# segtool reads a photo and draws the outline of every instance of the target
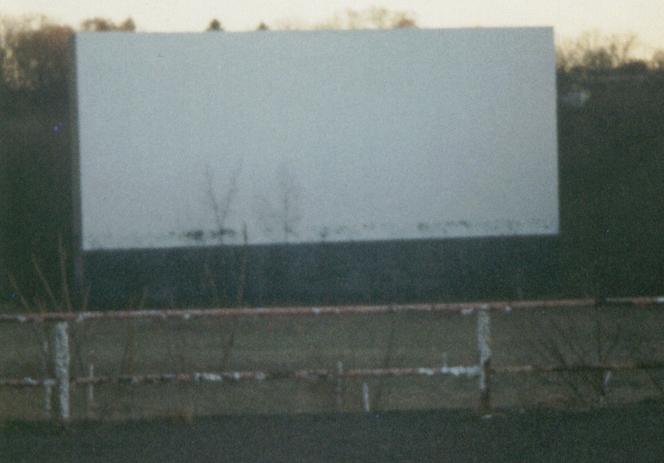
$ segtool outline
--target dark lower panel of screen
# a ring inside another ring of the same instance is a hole
[[[560,293],[560,265],[557,239],[549,237],[504,238],[375,242],[162,249],[85,252],[84,257],[84,283],[90,290],[92,306],[121,308],[138,304],[142,297],[147,306],[260,306],[306,304],[399,303],[406,302],[551,297]]]

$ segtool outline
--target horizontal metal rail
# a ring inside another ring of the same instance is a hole
[[[574,308],[617,305],[641,307],[657,305],[664,305],[664,297],[609,298],[603,299],[594,298],[574,299],[518,301],[416,304],[361,305],[341,306],[306,307],[235,308],[206,308],[151,310],[96,311],[78,312],[51,312],[12,314],[0,314],[0,323],[27,323],[60,322],[64,321],[79,322],[101,320],[150,319],[162,320],[167,319],[180,319],[185,320],[203,318],[305,316],[340,315],[370,315],[411,312],[445,312],[469,314],[477,310],[504,310]]]
[[[305,369],[290,371],[238,371],[173,373],[113,376],[107,375],[71,378],[71,384],[80,385],[102,385],[106,384],[131,385],[174,383],[213,383],[282,380],[286,379],[299,380],[331,380],[341,378],[348,379],[417,376],[433,377],[438,376],[448,376],[474,378],[480,375],[480,366],[411,367],[389,368],[360,368],[341,371],[326,369]],[[642,362],[638,363],[585,364],[561,366],[555,365],[542,366],[528,365],[491,367],[491,374],[525,374],[600,371],[630,371],[664,369],[664,362]],[[27,377],[19,379],[0,379],[0,387],[27,388],[33,387],[56,386],[57,382],[54,378],[40,379]]]
[[[634,371],[658,369],[664,369],[664,362],[639,362],[635,363],[616,363],[600,365],[596,364],[557,365],[541,366],[528,365],[512,366],[501,366],[492,368],[491,372],[497,374],[516,374],[523,373],[527,374],[538,373],[561,373],[565,372],[576,373],[592,371],[602,372],[611,371]]]
[[[9,379],[0,379],[0,387],[22,388],[39,387],[54,387],[57,385],[57,381],[53,378],[49,378],[43,379],[39,378],[23,377],[25,378]]]
[[[396,377],[411,376],[456,376],[475,377],[479,375],[479,366],[445,366],[441,367],[367,368],[351,369],[340,372],[327,369],[305,369],[290,371],[240,371],[177,373],[133,375],[77,377],[71,379],[71,384],[82,385],[122,384],[131,385],[169,383],[211,383],[276,380],[290,379],[301,380],[326,380],[340,378]],[[20,388],[55,386],[57,383],[55,379],[45,379],[24,378],[20,379],[0,379],[0,386]]]

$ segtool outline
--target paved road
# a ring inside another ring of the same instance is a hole
[[[0,436],[0,462],[317,462],[658,462],[664,461],[664,404],[646,403],[640,405],[578,413],[535,411],[527,413],[512,412],[486,419],[467,411],[396,412],[380,414],[221,417],[197,419],[192,423],[169,421],[142,421],[119,424],[76,424],[65,429],[42,424],[5,424]]]

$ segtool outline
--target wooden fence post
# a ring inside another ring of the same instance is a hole
[[[70,354],[69,347],[68,326],[68,322],[57,322],[54,328],[54,367],[56,380],[58,400],[58,410],[60,421],[67,422],[70,418]]]
[[[480,401],[479,405],[481,414],[486,415],[490,414],[491,410],[491,347],[490,343],[491,339],[490,324],[490,311],[486,308],[481,308],[477,313],[477,337],[479,356],[479,381]]]

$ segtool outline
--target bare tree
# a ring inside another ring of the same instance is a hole
[[[214,233],[218,240],[219,244],[223,244],[225,236],[232,234],[234,232],[226,227],[228,218],[232,210],[232,205],[238,190],[238,179],[241,172],[241,164],[230,174],[228,186],[222,196],[218,195],[215,188],[215,181],[213,173],[208,165],[205,170],[206,186],[206,192],[215,223],[216,229]]]
[[[67,78],[70,65],[69,40],[74,30],[68,26],[57,24],[44,15],[37,15],[18,18],[0,17],[0,75],[9,89],[49,92],[54,90],[65,91]],[[81,22],[80,30],[91,32],[118,31],[135,31],[136,25],[130,17],[118,24],[106,18],[92,18]]]
[[[394,11],[381,7],[374,6],[363,10],[348,9],[342,14],[338,14],[331,18],[315,26],[316,29],[384,29],[399,28],[416,27],[416,21],[413,13],[402,11]]]
[[[573,40],[562,43],[557,50],[557,68],[562,71],[569,71],[580,68],[599,71],[614,69],[625,65],[634,60],[634,53],[638,45],[638,40],[636,34],[616,34],[606,35],[596,31],[586,31]]]
[[[82,31],[97,32],[111,32],[115,31],[134,32],[136,29],[136,25],[132,18],[129,17],[121,23],[116,23],[109,19],[105,18],[96,17],[82,21],[80,27]]]
[[[287,243],[294,237],[297,237],[297,226],[301,218],[300,198],[301,189],[299,184],[292,171],[285,165],[281,165],[278,169],[275,175],[275,180],[273,188],[274,193],[269,196],[257,196],[257,211],[260,224],[266,233]]]
[[[653,68],[657,70],[664,70],[664,49],[659,49],[654,52],[651,59],[651,63]]]
[[[69,65],[68,43],[73,30],[69,27],[56,24],[44,16],[31,16],[22,19],[3,18],[0,22],[0,44],[3,50],[2,71],[6,85],[13,89],[38,90],[46,90],[55,87],[63,87],[66,81]]]
[[[299,186],[291,171],[282,165],[277,173],[279,193],[279,207],[278,214],[284,242],[288,242],[290,236],[297,236],[296,227],[301,218],[301,214],[299,204]]]
[[[280,30],[306,30],[310,29],[323,30],[328,30],[381,29],[404,28],[412,28],[417,27],[417,22],[414,14],[407,11],[395,11],[380,7],[375,6],[362,10],[348,9],[341,13],[337,13],[332,17],[318,23],[312,24],[307,24],[292,20],[284,20],[276,22],[276,28]]]

